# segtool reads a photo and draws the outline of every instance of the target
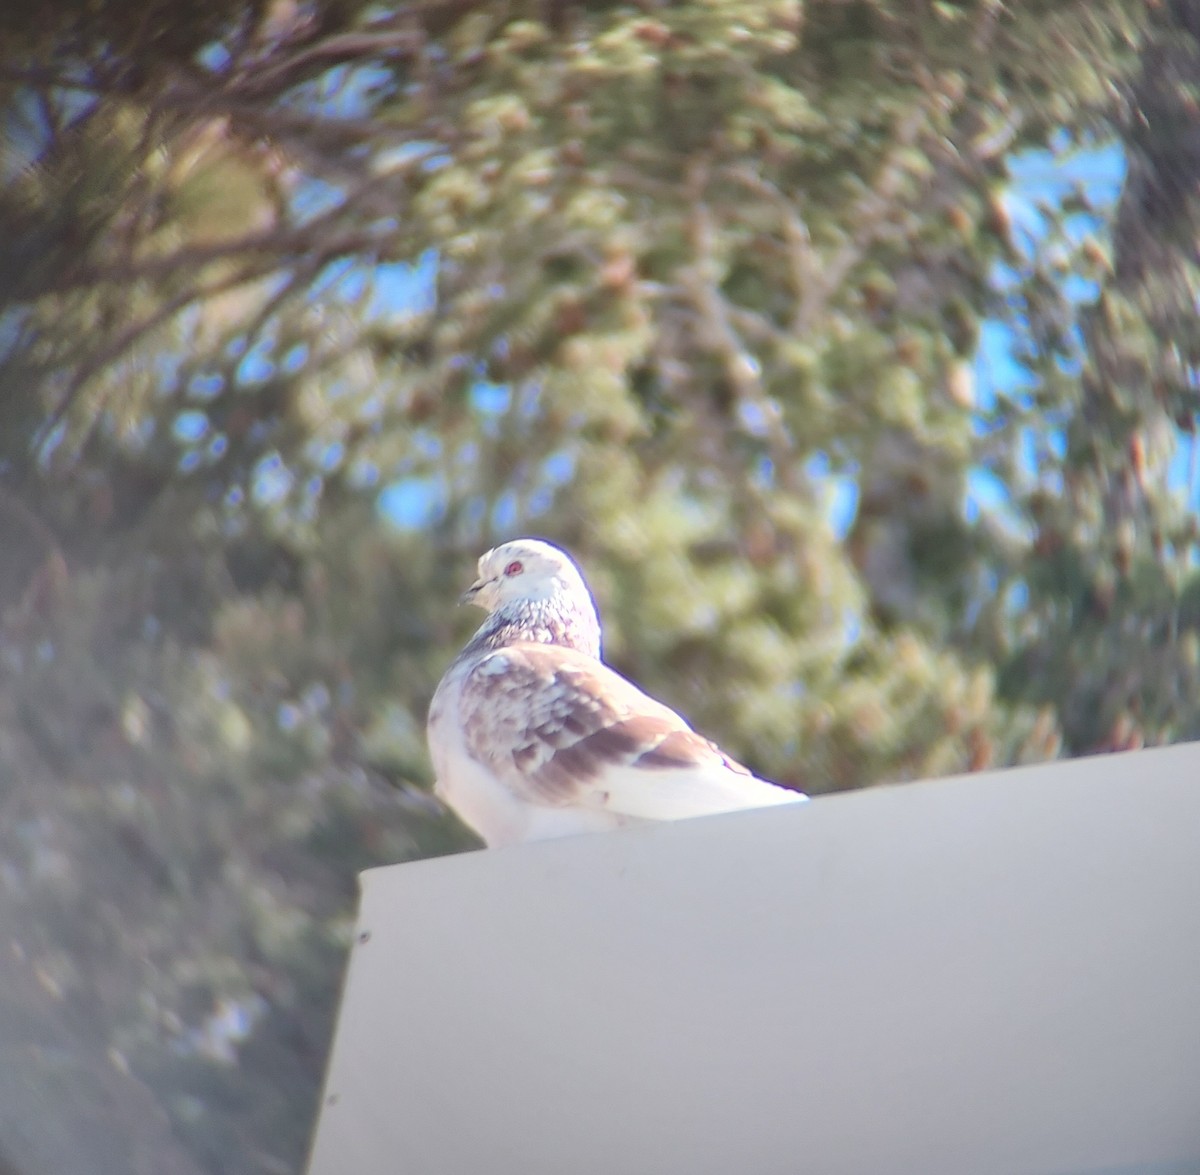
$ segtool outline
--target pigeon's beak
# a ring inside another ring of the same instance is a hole
[[[476,598],[478,594],[485,585],[483,580],[476,580],[460,597],[459,602],[460,606],[476,602]]]

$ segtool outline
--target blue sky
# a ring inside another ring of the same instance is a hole
[[[1025,151],[1007,161],[1011,181],[1003,196],[1015,243],[1024,260],[1030,261],[1045,243],[1052,224],[1051,210],[1057,211],[1077,190],[1085,193],[1095,213],[1077,212],[1058,220],[1069,243],[1077,244],[1089,236],[1106,241],[1127,170],[1121,146],[1111,143],[1085,149],[1071,149],[1065,142],[1051,145],[1051,149]],[[1037,378],[1022,361],[1024,319],[1015,303],[1008,317],[984,321],[974,364],[976,403],[980,413],[976,427],[983,432],[986,415],[992,411],[999,394],[1013,395],[1036,387]],[[982,511],[1009,517],[1007,492],[1002,482],[985,469],[976,469],[969,476],[965,508],[968,519]],[[1094,301],[1100,292],[1096,284],[1078,275],[1070,275],[1062,287],[1069,300],[1078,310]],[[1017,288],[1021,276],[1013,267],[997,262],[990,277],[994,289],[1006,297]],[[1027,429],[1022,438],[1026,470],[1032,478],[1036,467],[1034,433]],[[1060,433],[1039,438],[1061,457],[1066,442]]]

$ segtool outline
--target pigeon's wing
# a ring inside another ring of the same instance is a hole
[[[483,657],[464,679],[459,710],[467,752],[517,796],[536,805],[593,807],[631,818],[668,819],[802,800],[804,795],[759,779],[690,728],[678,714],[654,700],[598,660],[564,647],[529,643],[511,645]]]

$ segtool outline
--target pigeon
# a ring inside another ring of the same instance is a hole
[[[491,847],[804,800],[806,795],[758,778],[693,729],[678,713],[644,693],[601,660],[601,630],[596,605],[579,569],[566,552],[542,539],[521,538],[499,545],[479,558],[477,579],[461,599],[484,608],[489,615],[444,675],[432,699],[427,722],[428,744],[436,772],[436,794]]]

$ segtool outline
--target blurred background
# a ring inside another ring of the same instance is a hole
[[[0,14],[0,1004],[0,1171],[277,1174],[303,1165],[363,867],[473,848],[474,839],[433,801],[422,727],[433,686],[480,616],[454,607],[483,548],[518,533],[551,537],[578,556],[602,605],[610,660],[763,775],[819,793],[1197,737],[1200,732],[1200,587],[1196,471],[1200,0],[695,0],[363,3],[359,0],[41,0]]]

